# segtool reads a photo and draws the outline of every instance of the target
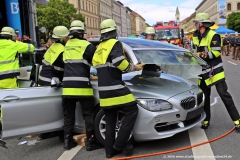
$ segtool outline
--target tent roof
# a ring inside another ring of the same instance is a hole
[[[235,33],[235,31],[227,28],[223,26],[220,26],[219,28],[214,31],[217,32],[219,34],[226,34]]]
[[[215,24],[209,28],[213,29],[212,30],[218,29],[220,27]]]

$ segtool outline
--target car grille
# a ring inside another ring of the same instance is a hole
[[[180,101],[182,102],[180,103],[181,105],[185,110],[189,109],[194,108],[194,107],[196,103],[195,97],[189,97]]]
[[[157,132],[171,131],[172,130],[180,128],[178,125],[178,123],[172,124],[167,125],[167,123],[159,123],[154,126],[154,127]],[[193,118],[188,120],[183,121],[185,127],[187,127],[195,123],[200,120],[201,116],[201,112],[200,114]]]
[[[197,104],[200,105],[203,101],[203,92],[201,92],[197,94]]]

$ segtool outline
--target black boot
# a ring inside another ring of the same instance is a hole
[[[64,136],[64,149],[69,150],[72,148],[76,147],[78,145],[77,142],[74,141],[72,134],[68,134]]]
[[[103,147],[104,146],[99,143],[95,142],[95,139],[93,135],[90,139],[87,139],[87,143],[86,148],[87,151],[90,151],[98,149],[103,148]]]
[[[99,143],[97,143],[94,135],[94,130],[92,129],[88,130],[86,130],[87,141],[86,148],[87,151],[90,151],[98,149],[103,148],[103,147],[104,146]]]

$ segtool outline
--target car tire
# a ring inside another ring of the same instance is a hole
[[[105,138],[101,132],[100,130],[104,128],[105,128],[104,123],[102,123],[104,119],[104,117],[105,115],[103,110],[101,109],[96,116],[95,119],[94,123],[95,127],[95,135],[99,143],[100,142],[103,146],[105,143]],[[134,139],[131,133],[129,140],[128,139],[128,143],[134,143]]]

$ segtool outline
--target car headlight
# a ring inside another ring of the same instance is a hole
[[[164,100],[158,99],[137,99],[137,103],[141,106],[147,110],[155,112],[156,111],[160,111],[165,110],[172,109],[173,105],[168,102]]]

